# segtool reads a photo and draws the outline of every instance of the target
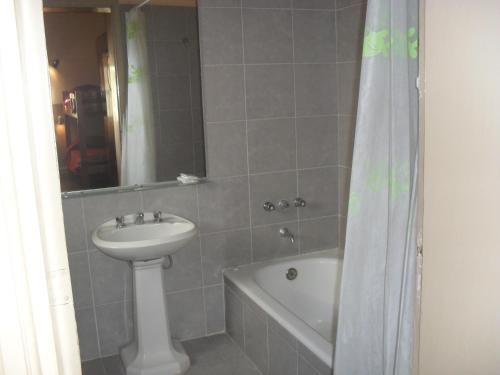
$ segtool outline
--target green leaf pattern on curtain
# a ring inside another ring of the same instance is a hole
[[[405,32],[398,31],[394,32],[389,29],[384,29],[376,31],[366,31],[364,36],[363,49],[363,57],[373,57],[381,55],[388,58],[391,50],[395,51],[396,55],[403,57],[408,57],[415,60],[418,56],[418,37],[416,27],[411,27]]]

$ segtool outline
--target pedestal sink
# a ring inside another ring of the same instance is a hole
[[[158,213],[154,218],[153,213],[145,213],[142,221],[142,215],[138,223],[137,215],[127,215],[122,218],[124,226],[119,224],[114,220],[107,221],[98,227],[92,234],[92,240],[96,247],[109,256],[126,261],[131,261],[133,265],[134,285],[135,334],[132,342],[123,348],[120,353],[127,375],[178,375],[183,373],[189,368],[190,362],[180,343],[171,338],[163,279],[163,266],[165,258],[187,244],[197,233],[196,225],[189,220],[173,215],[163,215],[160,222]]]

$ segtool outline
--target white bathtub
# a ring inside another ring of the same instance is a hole
[[[342,260],[337,250],[334,249],[292,257],[230,269],[224,272],[225,276],[253,301],[322,361],[331,368],[335,336],[342,267]],[[294,268],[299,272],[294,280],[288,280],[286,276],[287,272],[290,268]]]

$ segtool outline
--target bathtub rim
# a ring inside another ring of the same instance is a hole
[[[305,259],[325,258],[332,259],[343,262],[343,252],[337,248],[323,250],[270,260],[242,266],[228,268],[223,271],[224,279],[227,279],[238,288],[254,303],[272,318],[295,338],[299,342],[309,350],[328,366],[333,369],[334,343],[330,343],[311,327],[269,294],[257,283],[254,276],[256,270],[265,266],[278,264]],[[233,288],[230,284],[225,285],[231,289]]]

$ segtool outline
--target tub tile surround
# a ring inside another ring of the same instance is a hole
[[[225,277],[226,322],[227,332],[264,375],[332,375],[332,369],[323,362],[269,315],[265,312],[231,281]]]
[[[354,19],[353,14],[362,14],[365,5],[353,0],[336,1],[343,6],[335,9],[333,0],[272,0],[199,0],[200,34],[208,183],[194,186],[160,188],[153,190],[63,199],[63,209],[82,359],[87,360],[113,355],[132,337],[132,271],[127,263],[106,257],[92,246],[90,232],[105,220],[121,214],[158,209],[188,218],[199,226],[200,235],[174,256],[174,266],[166,274],[167,297],[173,335],[183,341],[226,331],[243,347],[245,324],[254,324],[256,335],[272,323],[257,312],[255,322],[243,322],[244,308],[252,317],[252,311],[233,298],[227,298],[221,273],[223,268],[342,245],[345,218],[355,113],[352,105],[357,89],[357,73],[344,76],[342,65],[359,66],[359,61],[343,60],[358,56],[360,39],[354,47],[345,42],[340,53],[338,35],[357,35],[362,21]],[[271,338],[268,350],[283,358],[299,354],[297,367],[290,374],[315,374],[307,369],[319,367],[295,343],[281,348],[282,335]],[[265,213],[261,207],[264,200],[294,199],[297,195],[303,197],[309,205],[305,208]],[[290,370],[277,361],[266,359],[258,347],[251,351],[255,364],[268,366],[277,373]],[[278,228],[287,226],[298,240],[294,244],[278,237]],[[260,44],[266,45],[263,29],[275,33],[270,43],[279,46],[270,53],[266,46],[259,46],[257,38],[264,38]],[[224,302],[227,309],[236,311],[232,316],[241,316],[241,322],[225,322]],[[311,33],[311,24],[322,30],[334,30],[335,38]]]

